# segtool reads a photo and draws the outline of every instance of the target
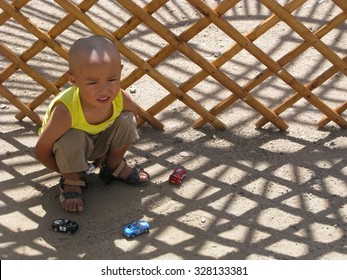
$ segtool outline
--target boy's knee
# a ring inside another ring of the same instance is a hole
[[[120,114],[119,119],[119,128],[123,133],[136,131],[137,127],[136,120],[134,115],[132,112],[124,111]]]
[[[70,129],[62,136],[60,140],[66,141],[70,142],[71,141],[79,141],[85,138],[85,132],[81,131],[83,130],[74,129]],[[80,143],[78,142],[72,142],[73,143]]]
[[[65,133],[55,144],[54,146],[57,148],[68,149],[68,150],[74,147],[79,147],[84,149],[88,144],[88,140],[86,134],[86,133],[81,130],[75,129],[71,129]]]
[[[80,130],[76,129],[71,129],[63,135],[53,146],[53,152],[55,156],[56,163],[61,173],[81,172],[87,169],[86,161],[92,152],[93,147],[92,142],[88,137],[86,133]]]
[[[138,139],[137,126],[135,117],[133,113],[127,111],[123,111],[118,118],[116,123],[112,134],[113,134],[111,142],[111,148],[115,148],[120,147],[124,145],[128,145],[132,143]]]
[[[136,121],[135,117],[133,113],[129,111],[122,111],[119,117],[120,119],[120,123],[133,125],[134,126],[136,127]]]

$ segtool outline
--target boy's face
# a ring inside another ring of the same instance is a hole
[[[112,102],[118,94],[120,87],[121,72],[122,66],[120,63],[119,57],[109,52],[99,53],[95,52],[93,53],[88,53],[88,56],[79,55],[78,59],[79,59],[74,68],[68,75],[71,82],[79,87],[82,105],[85,109],[102,108],[110,108]]]

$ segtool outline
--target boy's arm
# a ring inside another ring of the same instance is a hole
[[[51,113],[51,116],[48,122],[44,128],[41,134],[35,147],[35,155],[38,160],[45,166],[50,169],[60,173],[58,166],[57,166],[53,152],[53,146],[55,142],[60,139],[62,135],[66,133],[71,127],[71,117],[69,112],[65,105],[58,103]]]
[[[123,90],[122,89],[123,97],[123,110],[125,111],[129,111],[133,112],[136,117],[137,114],[137,109],[130,95],[130,94]]]

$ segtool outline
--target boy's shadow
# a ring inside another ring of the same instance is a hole
[[[129,253],[125,256],[127,245],[124,245],[125,240],[122,231],[124,225],[133,221],[143,218],[142,203],[142,191],[144,187],[132,186],[116,181],[107,186],[99,179],[97,174],[92,174],[88,176],[88,180],[93,186],[83,192],[84,211],[80,213],[71,213],[63,210],[60,204],[59,197],[60,193],[58,184],[50,188],[42,197],[42,207],[46,213],[38,230],[42,233],[42,237],[52,248],[52,255],[43,256],[46,259],[50,258],[63,259],[119,259],[132,258]],[[57,233],[52,230],[52,224],[54,219],[65,218],[79,223],[79,228],[75,233],[71,235],[64,233]],[[121,247],[116,244],[123,244]]]

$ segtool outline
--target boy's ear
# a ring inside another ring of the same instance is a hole
[[[66,75],[69,81],[74,85],[76,84],[76,83],[75,79],[73,75],[69,70],[67,73],[66,71]]]

